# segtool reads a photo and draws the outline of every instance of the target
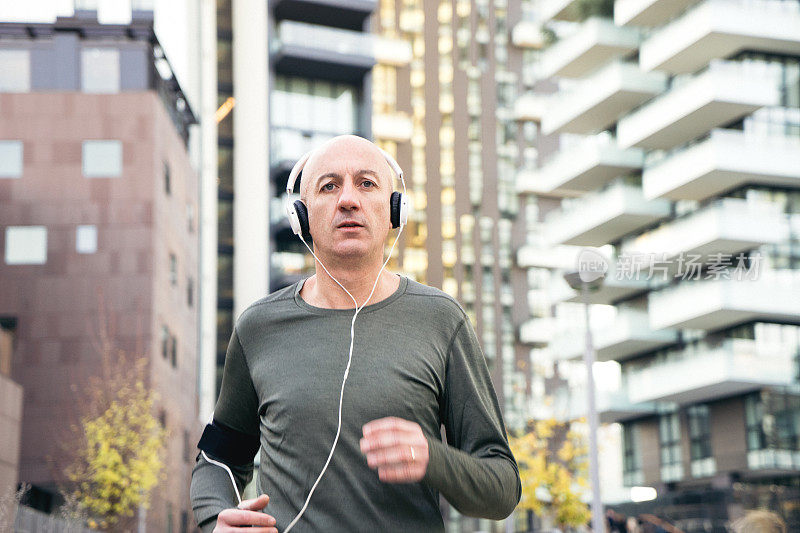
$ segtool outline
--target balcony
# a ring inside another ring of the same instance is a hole
[[[534,347],[543,347],[550,343],[553,337],[554,329],[554,325],[551,318],[534,318],[525,322],[520,326],[519,335],[521,343]]]
[[[793,137],[770,136],[749,134],[734,130],[713,130],[708,139],[676,152],[658,164],[645,169],[642,178],[645,198],[662,197],[672,199],[703,200],[748,183],[761,184],[782,187],[800,187],[800,139]]]
[[[751,65],[732,62],[713,62],[706,71],[658,97],[619,121],[617,128],[618,144],[626,149],[635,146],[652,149],[668,149],[692,140],[713,129],[749,114],[762,107],[776,105],[779,101],[777,80],[755,64]]]
[[[354,30],[361,30],[366,20],[378,6],[377,0],[270,0],[269,5],[273,10],[275,18],[279,20],[285,19],[296,20],[314,24],[319,24]]]
[[[792,384],[796,373],[794,355],[790,349],[777,349],[773,346],[764,346],[751,339],[728,339],[714,346],[704,343],[675,354],[674,358],[637,368],[632,368],[625,372],[629,397],[634,402],[670,401],[680,404],[690,404],[710,401],[744,393],[766,387]]]
[[[563,147],[552,159],[539,169],[526,175],[527,179],[533,181],[527,187],[542,192],[559,196],[576,196],[585,191],[590,191],[600,188],[614,178],[642,168],[644,159],[643,151],[637,148],[629,149],[619,149],[614,140],[606,137],[592,136],[571,147]]]
[[[606,424],[620,422],[645,416],[657,414],[657,405],[651,402],[639,403],[634,403],[630,401],[625,390],[610,391],[606,390],[597,390],[595,406],[601,423]],[[570,394],[560,396],[557,400],[558,404],[555,408],[559,415],[560,420],[570,421],[586,417],[587,403],[585,388],[578,391],[574,391]]]
[[[628,54],[636,50],[641,40],[639,30],[635,28],[625,28],[617,26],[609,19],[591,18],[583,23],[576,33],[559,41],[542,53],[538,66],[538,74],[540,78],[549,78],[555,76],[573,78],[582,77],[613,60]]]
[[[403,113],[381,113],[373,115],[372,128],[373,135],[376,139],[389,140],[397,142],[406,142],[411,139],[413,132],[413,125],[410,117]]]
[[[656,72],[642,73],[636,65],[627,63],[613,63],[581,81],[574,90],[560,94],[553,99],[544,111],[542,118],[542,131],[546,136],[555,133],[574,133],[587,134],[605,129],[618,120],[621,116],[648,99],[663,91],[666,85],[665,75]]]
[[[540,49],[544,47],[546,43],[543,35],[541,25],[535,22],[526,20],[522,20],[515,25],[512,31],[512,43],[516,46],[521,48]]]
[[[756,279],[721,279],[697,281],[686,281],[649,295],[648,307],[651,327],[655,329],[669,328],[715,330],[726,328],[750,321],[778,322],[800,324],[800,275],[794,271],[769,271],[759,273]]]
[[[775,0],[738,1],[722,0],[706,0],[663,28],[655,32],[642,45],[640,51],[640,66],[644,71],[657,70],[677,74],[697,71],[712,60],[730,57],[743,50],[790,55],[797,55],[800,51],[800,3]]]
[[[661,261],[672,263],[673,267],[678,265],[674,259],[682,254],[687,258],[691,257],[695,262],[705,262],[717,254],[735,254],[767,244],[775,244],[789,239],[789,221],[776,204],[759,203],[736,198],[723,198],[686,216],[679,218],[641,235],[622,247],[622,254],[632,256],[644,256],[653,254]]]
[[[670,201],[660,199],[649,201],[644,199],[640,187],[620,181],[609,186],[604,190],[592,193],[580,199],[572,200],[570,206],[555,211],[545,218],[545,236],[551,243],[581,246],[601,246],[615,241],[625,235],[668,216],[670,212]]]
[[[671,330],[652,330],[646,310],[632,309],[625,309],[619,311],[612,320],[598,321],[592,320],[592,329],[597,361],[623,361],[637,355],[649,352],[676,343],[678,339],[677,331]],[[578,359],[582,357],[585,349],[583,335],[577,336],[570,334],[553,340],[552,349],[559,359]]]
[[[277,25],[277,38],[272,42],[271,51],[275,68],[277,73],[323,78],[328,80],[359,83],[376,63],[374,47],[374,35],[365,33],[286,20]]]
[[[579,20],[579,13],[578,8],[579,0],[541,0],[539,3],[539,16],[542,21],[558,20],[575,21]]]
[[[550,97],[545,95],[531,93],[529,92],[518,97],[514,106],[514,119],[520,121],[527,121],[540,122],[542,119],[542,115],[547,107]]]
[[[628,25],[648,27],[661,26],[692,4],[696,0],[616,0],[614,4],[614,19],[616,24],[621,26]]]

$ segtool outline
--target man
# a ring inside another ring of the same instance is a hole
[[[390,229],[391,168],[379,149],[364,138],[340,135],[315,150],[303,168],[300,191],[307,210],[314,251],[319,260],[315,275],[255,302],[238,318],[229,344],[218,405],[200,446],[213,461],[221,461],[231,467],[239,490],[251,479],[253,454],[261,450],[257,499],[245,501],[235,510],[237,497],[227,471],[199,456],[193,472],[191,494],[195,516],[203,531],[229,531],[242,526],[258,526],[254,531],[282,532],[301,510],[325,463],[337,433],[340,395],[349,352],[353,301],[331,277],[339,281],[362,306],[375,286],[373,295],[355,321],[352,360],[341,403],[341,431],[334,455],[297,524],[297,531],[444,531],[438,504],[439,492],[462,514],[501,520],[511,513],[522,495],[518,469],[507,442],[503,420],[482,352],[471,324],[460,306],[445,293],[383,270],[384,244]],[[448,444],[441,442],[440,425],[445,427]]]

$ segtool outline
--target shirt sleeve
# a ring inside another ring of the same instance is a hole
[[[469,320],[465,318],[454,334],[448,356],[443,397],[440,407],[440,416],[444,425],[448,443],[428,436],[429,462],[424,481],[443,495],[462,515],[499,520],[511,514],[521,498],[521,484],[517,465],[509,446],[500,409],[481,347]]]
[[[213,415],[214,421],[234,430],[259,439],[258,397],[253,384],[243,349],[235,327],[227,349],[220,393]],[[199,454],[192,474],[190,497],[196,521],[205,532],[213,530],[217,515],[226,508],[235,508],[237,504],[236,495],[228,473],[221,467],[208,462]],[[242,464],[228,465],[233,475],[240,495],[253,476],[253,456]]]

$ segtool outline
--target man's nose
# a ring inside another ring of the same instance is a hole
[[[340,195],[338,201],[338,207],[341,209],[351,210],[359,207],[359,205],[356,188],[352,180],[345,179],[343,183]]]

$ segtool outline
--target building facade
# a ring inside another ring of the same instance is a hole
[[[577,374],[583,352],[579,297],[562,282],[562,273],[577,268],[577,255],[585,246],[599,250],[609,265],[604,286],[590,296],[597,358],[605,369],[597,402],[602,421],[621,423],[623,478],[626,486],[654,486],[659,496],[647,506],[685,530],[724,531],[724,524],[748,508],[768,506],[781,513],[793,529],[800,525],[795,502],[800,488],[800,360],[800,307],[795,296],[800,289],[800,253],[797,246],[800,186],[800,3],[780,0],[718,1],[618,0],[614,3],[545,0],[530,5],[535,18],[528,37],[543,44],[531,65],[536,79],[558,84],[555,94],[533,93],[522,104],[525,119],[537,124],[539,136],[558,142],[558,151],[520,174],[518,186],[524,196],[558,206],[541,213],[518,257],[519,264],[538,272],[549,286],[544,298],[554,311],[527,324],[531,339],[541,339],[541,358],[567,375]],[[567,416],[580,412],[584,399],[573,393],[560,407]]]
[[[74,17],[57,19],[53,24],[0,23],[0,180],[0,235],[4,256],[0,270],[0,315],[4,324],[15,323],[15,347],[10,376],[25,388],[18,482],[32,485],[28,503],[48,512],[60,505],[59,485],[66,481],[63,472],[69,453],[70,425],[80,423],[88,378],[100,375],[103,362],[117,365],[120,350],[132,358],[146,358],[146,383],[159,395],[155,413],[170,435],[164,455],[166,476],[151,496],[151,508],[138,519],[152,531],[187,531],[192,523],[188,489],[200,427],[197,421],[197,252],[198,181],[187,153],[188,129],[195,120],[153,32],[152,12],[134,11],[130,25],[99,25],[95,11],[77,9]]]

